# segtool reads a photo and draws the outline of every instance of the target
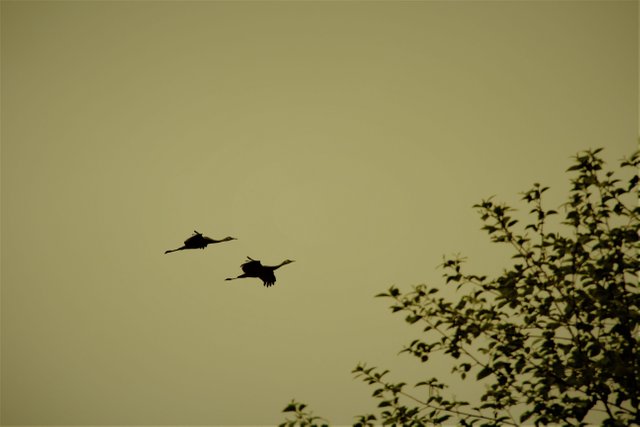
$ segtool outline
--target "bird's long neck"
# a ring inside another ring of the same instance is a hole
[[[273,270],[275,270],[281,267],[282,266],[287,264],[287,262],[285,261],[277,265],[272,267]]]
[[[225,238],[218,240],[208,237],[205,236],[203,239],[207,244],[211,244],[225,242],[234,239],[229,238]]]
[[[212,244],[220,243],[224,241],[224,239],[222,240],[218,240],[208,237],[204,236],[203,238],[203,242],[205,245]]]

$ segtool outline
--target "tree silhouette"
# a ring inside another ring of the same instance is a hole
[[[640,423],[640,285],[638,180],[639,151],[620,162],[621,174],[631,169],[631,178],[616,178],[613,171],[604,172],[599,149],[578,153],[569,171],[574,175],[568,201],[562,207],[564,219],[556,222],[558,211],[544,209],[542,195],[549,188],[536,184],[522,195],[532,219],[522,228],[509,206],[487,199],[475,205],[493,242],[511,245],[514,263],[493,279],[463,271],[464,258],[445,258],[442,264],[446,286],[455,286],[459,295],[454,302],[439,295],[441,288],[420,284],[404,292],[395,286],[376,296],[391,299],[391,311],[404,314],[406,323],[420,325],[424,333],[401,351],[414,356],[428,367],[430,356],[442,352],[453,360],[453,372],[464,380],[481,381],[487,386],[475,402],[464,402],[446,393],[447,385],[437,377],[424,378],[411,388],[404,382],[392,382],[386,379],[388,371],[360,364],[353,370],[355,376],[375,387],[373,395],[379,402],[379,413],[359,416],[354,425],[365,426],[380,424],[417,425],[449,423],[486,426],[536,424],[626,426]]]

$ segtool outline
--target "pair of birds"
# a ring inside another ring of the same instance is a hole
[[[233,280],[241,278],[258,278],[262,280],[264,286],[269,287],[275,284],[276,280],[274,272],[277,269],[295,261],[287,259],[275,266],[268,266],[262,265],[260,261],[247,257],[249,259],[240,266],[244,273],[236,277],[228,278],[224,280]],[[219,243],[238,239],[231,237],[226,237],[220,240],[216,240],[203,235],[197,231],[193,231],[196,233],[184,241],[184,245],[178,248],[165,251],[165,254],[186,249],[203,249],[210,244]]]

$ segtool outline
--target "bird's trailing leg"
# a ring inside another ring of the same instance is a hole
[[[250,276],[245,275],[247,274],[243,274],[236,277],[232,277],[224,279],[227,281],[238,279],[250,277]]]
[[[182,247],[176,249],[168,250],[164,252],[165,254],[173,252],[183,250],[188,248],[186,246],[182,246]]]

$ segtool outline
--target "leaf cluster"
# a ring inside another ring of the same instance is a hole
[[[278,425],[281,427],[328,427],[327,423],[320,421],[328,421],[323,418],[318,416],[314,416],[312,411],[306,410],[307,406],[306,404],[298,402],[294,399],[284,408],[282,412],[291,414],[291,418],[286,418],[284,422]]]
[[[495,277],[466,273],[461,257],[446,257],[441,265],[446,286],[455,286],[458,297],[453,302],[441,296],[441,288],[422,284],[403,291],[395,286],[376,296],[391,300],[391,311],[402,315],[408,324],[421,326],[422,334],[401,350],[427,365],[434,354],[441,353],[453,360],[453,372],[463,380],[483,382],[486,391],[473,404],[445,396],[446,385],[435,376],[416,383],[410,389],[404,382],[394,383],[385,379],[388,372],[360,364],[353,371],[354,375],[374,387],[373,397],[379,400],[379,413],[359,416],[355,425],[417,425],[449,423],[490,426],[528,423],[545,424],[623,426],[640,423],[640,259],[640,210],[638,198],[640,151],[620,162],[620,169],[633,172],[628,179],[617,178],[613,171],[604,172],[600,149],[579,152],[568,172],[572,173],[570,194],[566,203],[557,209],[545,209],[542,195],[549,189],[537,183],[521,195],[529,214],[525,225],[521,226],[513,208],[490,198],[474,205],[492,242],[511,246],[514,264]]]

